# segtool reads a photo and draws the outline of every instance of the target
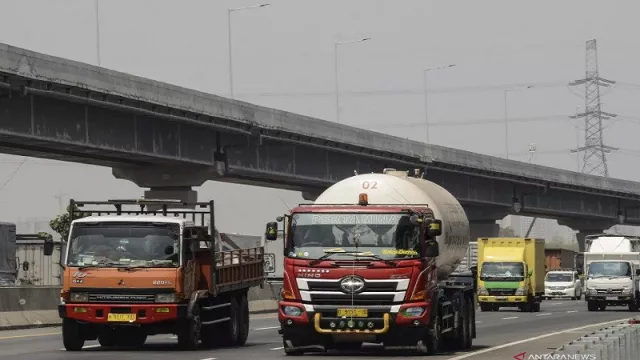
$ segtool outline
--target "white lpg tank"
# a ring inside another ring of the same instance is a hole
[[[408,176],[408,171],[397,171],[393,169],[385,169],[383,174],[364,174],[351,177],[338,182],[327,189],[315,200],[314,204],[357,204],[359,194],[366,193],[368,197],[368,203],[372,205],[427,205],[433,212],[436,219],[442,220],[442,235],[437,237],[440,253],[436,261],[438,268],[438,278],[442,280],[449,276],[459,265],[466,253],[470,240],[470,234],[469,221],[463,208],[458,201],[452,194],[442,187],[425,179]]]

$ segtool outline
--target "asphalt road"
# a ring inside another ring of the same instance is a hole
[[[113,358],[126,356],[127,359],[147,359],[151,357],[158,360],[173,359],[178,356],[183,360],[225,360],[259,358],[263,360],[286,358],[283,351],[281,337],[277,334],[278,322],[274,315],[254,315],[251,320],[252,327],[247,344],[240,348],[224,348],[212,350],[178,351],[176,337],[167,335],[150,337],[145,346],[139,350],[102,349],[96,342],[88,342],[82,352],[68,352],[63,349],[59,328],[46,328],[11,331],[0,331],[0,359],[25,360],[53,360],[57,359],[96,360],[109,360]],[[627,318],[637,315],[623,310],[609,310],[602,312],[587,312],[585,301],[557,300],[544,301],[540,313],[522,313],[514,309],[503,309],[498,312],[477,312],[477,335],[472,352],[561,330],[614,320]],[[336,353],[305,355],[305,359],[327,359],[332,356],[337,357],[356,356],[366,358],[384,357],[386,359],[403,358],[414,358],[410,356],[397,356],[392,353],[384,353],[375,345],[365,345],[360,353]],[[430,357],[434,359],[448,359],[461,355],[461,352]],[[474,360],[475,356],[467,358]]]

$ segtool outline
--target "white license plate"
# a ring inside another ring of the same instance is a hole
[[[618,300],[618,297],[616,296],[614,297],[606,297],[606,300]]]
[[[267,273],[274,273],[275,271],[275,254],[271,253],[268,253],[264,254],[264,272]]]
[[[507,300],[507,297],[505,296],[496,296],[496,298],[495,296],[496,300]]]

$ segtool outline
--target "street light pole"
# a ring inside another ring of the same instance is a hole
[[[99,7],[99,0],[95,0],[95,7],[96,29],[96,44],[97,66],[101,66],[100,42],[100,28]]]
[[[504,114],[505,136],[505,158],[509,160],[509,144],[508,139],[509,141],[508,122],[508,115],[507,98],[507,94],[509,91],[513,91],[521,89],[528,89],[533,88],[533,85],[531,85],[524,87],[520,87],[505,89],[504,92]]]
[[[429,132],[428,109],[428,105],[427,82],[427,73],[430,71],[444,69],[454,67],[457,65],[455,64],[451,64],[447,65],[441,66],[431,68],[423,69],[423,85],[424,99],[425,121],[425,128],[426,142],[427,146],[430,142],[429,137]]]
[[[228,9],[227,17],[228,27],[228,62],[230,98],[234,99],[233,78],[233,60],[232,55],[233,57],[232,50],[232,33],[231,16],[232,12],[245,10],[254,9],[265,7],[271,4],[259,4],[261,5],[248,6],[244,7],[234,8]]]
[[[334,43],[334,80],[335,86],[336,108],[336,122],[340,124],[340,106],[339,89],[338,54],[338,48],[340,45],[351,44],[367,41],[372,38],[363,38],[361,39],[346,41],[339,41]]]

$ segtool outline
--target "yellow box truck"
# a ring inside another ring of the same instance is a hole
[[[518,307],[521,311],[530,312],[539,312],[544,293],[545,262],[544,239],[520,238],[478,238],[478,301],[482,311],[497,311],[501,307]]]

